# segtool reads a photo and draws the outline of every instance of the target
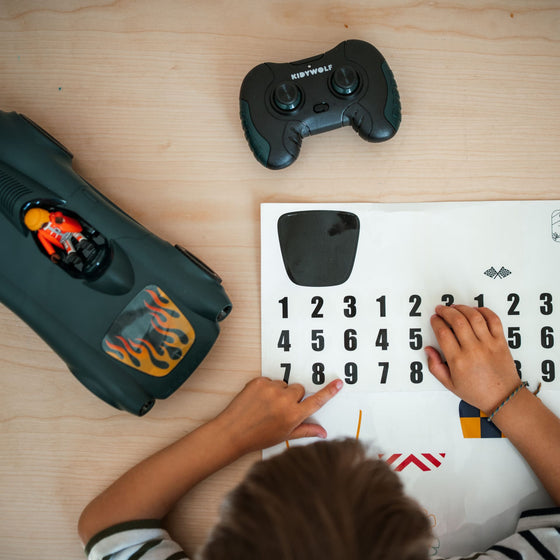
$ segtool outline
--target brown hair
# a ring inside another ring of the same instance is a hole
[[[226,499],[222,507],[221,517],[200,555],[203,560],[232,559],[295,560],[332,559],[357,560],[378,559],[427,560],[432,537],[429,521],[416,502],[404,494],[402,485],[398,477],[385,462],[369,458],[363,446],[356,440],[347,439],[338,441],[320,442],[305,446],[294,446],[285,452],[253,466],[244,480]]]

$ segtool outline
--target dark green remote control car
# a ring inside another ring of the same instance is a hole
[[[25,116],[0,111],[0,301],[25,321],[58,353],[81,383],[109,404],[137,415],[144,415],[158,399],[167,398],[187,379],[207,354],[219,334],[219,322],[231,312],[231,304],[217,275],[182,247],[174,246],[153,235],[72,170],[72,154],[59,142]]]

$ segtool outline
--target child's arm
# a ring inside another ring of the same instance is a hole
[[[342,386],[342,380],[335,380],[316,393],[303,400],[305,390],[299,384],[288,385],[281,381],[272,381],[266,378],[257,378],[249,383],[224,411],[215,418],[181,439],[135,466],[89,504],[82,513],[78,526],[79,535],[85,544],[100,531],[121,522],[140,519],[159,519],[165,516],[177,501],[197,483],[247,453],[269,447],[285,440],[306,437],[326,437],[326,432],[321,426],[304,422],[338,392]]]
[[[467,402],[489,415],[520,385],[520,380],[504,334],[501,322],[496,314],[485,308],[475,308],[459,305],[450,307],[438,306],[431,320],[432,327],[445,358],[446,363],[434,348],[426,347],[430,371],[445,387]],[[560,420],[536,397],[524,387],[493,416],[493,422],[514,445],[524,457],[556,504],[560,506]]]

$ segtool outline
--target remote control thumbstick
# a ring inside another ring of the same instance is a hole
[[[358,75],[352,67],[348,66],[341,66],[335,70],[332,76],[332,87],[338,94],[345,95],[349,95],[353,93],[357,90],[359,83]]]
[[[273,97],[275,105],[280,109],[284,111],[292,111],[296,109],[300,103],[302,98],[300,89],[293,82],[282,82],[275,88]]]

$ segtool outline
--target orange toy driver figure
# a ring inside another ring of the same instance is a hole
[[[92,245],[81,232],[83,228],[79,222],[75,219],[65,215],[61,211],[49,212],[42,208],[32,208],[25,213],[24,222],[28,229],[37,233],[38,239],[53,262],[59,262],[61,257],[57,252],[55,247],[62,249],[66,252],[66,261],[70,264],[78,264],[81,260],[73,243],[77,243],[77,247],[86,251],[93,247]]]

